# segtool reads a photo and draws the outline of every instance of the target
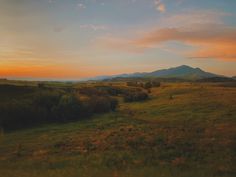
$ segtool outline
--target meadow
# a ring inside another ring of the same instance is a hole
[[[79,119],[73,118],[66,122],[62,121],[41,122],[36,126],[6,131],[2,129],[0,135],[0,177],[62,177],[66,176],[75,177],[190,177],[231,177],[236,176],[236,84],[217,83],[183,82],[179,83],[161,83],[161,87],[148,88],[149,99],[126,101],[122,94],[124,89],[111,97],[117,99],[118,103],[113,111],[109,109],[103,112],[94,112],[85,118],[81,114]],[[112,83],[86,84],[86,88],[90,87],[101,86],[133,88],[122,83]],[[60,85],[48,83],[52,88],[59,87],[80,88],[82,84],[68,84]],[[9,95],[1,94],[1,101],[3,102],[9,99]],[[130,90],[129,94],[138,91]],[[28,93],[28,89],[22,91]],[[17,93],[14,97],[22,94]],[[34,84],[30,86],[36,87]]]

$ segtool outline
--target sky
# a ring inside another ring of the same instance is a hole
[[[103,75],[108,75],[137,72],[146,72],[183,65],[198,67],[206,71],[228,76],[236,76],[236,0],[113,0],[0,0],[0,78],[31,79],[78,79]]]

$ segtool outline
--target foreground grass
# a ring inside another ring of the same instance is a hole
[[[138,103],[122,103],[117,112],[96,116],[89,120],[65,124],[61,124],[47,125],[37,128],[7,133],[1,133],[0,148],[0,177],[40,177],[44,176],[55,177],[65,176],[104,177],[131,177],[135,176],[140,177],[148,176],[153,177],[170,177],[174,176],[187,177],[203,177],[224,176],[230,177],[236,175],[235,167],[236,143],[236,89],[233,87],[228,87],[206,84],[166,84],[159,88],[153,89],[151,95],[151,99],[147,101]]]

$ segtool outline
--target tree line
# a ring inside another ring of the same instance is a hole
[[[117,97],[122,96],[125,102],[129,102],[146,100],[148,98],[148,94],[143,89],[137,88],[119,87],[105,86],[83,87],[77,88],[75,92],[68,91],[68,89],[45,88],[40,85],[37,87],[30,87],[22,86],[18,87],[14,86],[8,86],[2,85],[0,88],[0,96],[4,94],[6,99],[0,100],[0,128],[7,130],[11,130],[35,126],[39,124],[47,123],[76,121],[88,118],[94,114],[98,114],[116,110],[118,103]]]

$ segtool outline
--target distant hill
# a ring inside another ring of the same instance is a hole
[[[225,77],[223,76],[222,76],[204,71],[199,68],[193,68],[189,66],[185,65],[182,65],[182,66],[170,68],[168,69],[157,70],[152,72],[144,72],[138,73],[124,74],[108,76],[100,76],[93,78],[87,79],[90,80],[101,80],[119,78],[173,78],[180,79],[195,80],[207,78],[220,77]]]

